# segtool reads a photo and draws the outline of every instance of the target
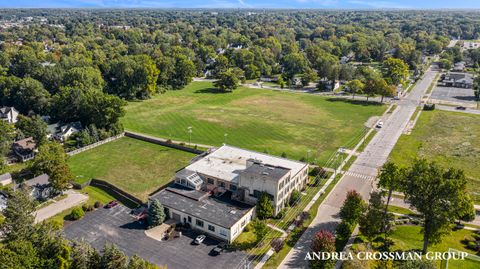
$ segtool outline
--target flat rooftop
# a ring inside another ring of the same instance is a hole
[[[231,200],[231,193],[227,192],[220,197],[208,196],[205,192],[187,189],[175,184],[173,184],[150,197],[150,199],[157,199],[165,206],[198,218],[210,223],[229,229],[251,210],[253,206],[248,205]]]
[[[247,160],[252,159],[267,165],[286,168],[292,171],[291,172],[292,176],[294,176],[304,168],[308,164],[297,161],[287,159],[266,154],[239,148],[227,145],[224,145],[211,153],[185,167],[187,169],[199,173],[235,183],[238,183],[240,173],[244,171],[247,167]]]

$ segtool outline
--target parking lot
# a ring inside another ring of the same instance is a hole
[[[83,239],[98,250],[101,250],[105,244],[112,243],[116,245],[129,256],[136,254],[149,261],[161,266],[166,265],[170,268],[231,268],[242,261],[246,253],[239,251],[225,251],[221,254],[217,256],[211,256],[209,253],[219,242],[208,237],[201,245],[193,245],[192,242],[196,235],[194,232],[188,232],[179,238],[167,241],[157,241],[145,235],[145,226],[136,221],[130,214],[130,210],[122,205],[118,205],[110,209],[100,209],[89,213],[82,219],[69,224],[65,227],[64,232],[67,238],[79,240]]]
[[[435,86],[432,93],[431,98],[432,99],[443,101],[447,103],[451,103],[454,105],[459,105],[463,104],[468,105],[475,105],[476,103],[473,89],[458,88],[452,87],[447,87]]]

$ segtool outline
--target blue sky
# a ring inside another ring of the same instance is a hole
[[[462,0],[458,1],[450,0],[351,0],[175,0],[74,0],[0,0],[0,7],[16,8],[17,7],[62,7],[85,8],[106,8],[111,7],[122,8],[146,8],[150,7],[155,8],[333,8],[371,9],[380,8],[416,8],[420,9],[428,8],[432,9],[439,8],[453,8],[457,9],[464,8],[480,8],[480,0]]]

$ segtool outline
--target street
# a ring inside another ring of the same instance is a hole
[[[349,190],[356,190],[367,200],[370,193],[375,186],[374,178],[377,176],[378,170],[387,160],[388,157],[416,109],[423,95],[438,73],[429,69],[412,90],[407,97],[398,102],[398,106],[379,131],[356,160],[319,207],[317,215],[308,228],[282,262],[279,268],[307,268],[308,266],[305,256],[311,244],[311,239],[317,231],[324,229],[334,232],[336,226],[340,221],[338,217],[339,210]]]

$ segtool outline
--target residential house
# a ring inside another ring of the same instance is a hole
[[[13,124],[17,122],[17,120],[19,113],[14,107],[0,107],[0,120],[3,120],[8,122],[9,123]]]
[[[0,184],[1,186],[5,186],[11,184],[13,182],[12,177],[10,173],[6,173],[1,175],[0,176]]]
[[[454,66],[452,70],[455,72],[462,72],[464,71],[466,67],[466,64],[463,60],[462,62],[458,62],[454,64]]]
[[[19,184],[18,184],[14,187],[14,191],[15,190],[25,187],[25,186],[31,188],[31,190],[30,195],[34,198],[38,200],[45,200],[51,197],[53,190],[49,181],[49,177],[46,173],[36,177]]]
[[[442,76],[439,85],[447,87],[466,88],[473,88],[473,84],[474,78],[472,74],[467,73],[449,72],[451,73],[443,74]]]
[[[30,137],[14,142],[12,146],[14,153],[19,157],[20,161],[24,162],[30,160],[34,158],[37,151],[36,148],[36,143],[33,139],[32,137]]]
[[[47,129],[48,133],[47,137],[50,139],[54,139],[63,142],[67,140],[70,136],[83,130],[82,126],[80,122],[73,122],[71,123],[64,124],[60,123],[57,123],[48,125]]]

